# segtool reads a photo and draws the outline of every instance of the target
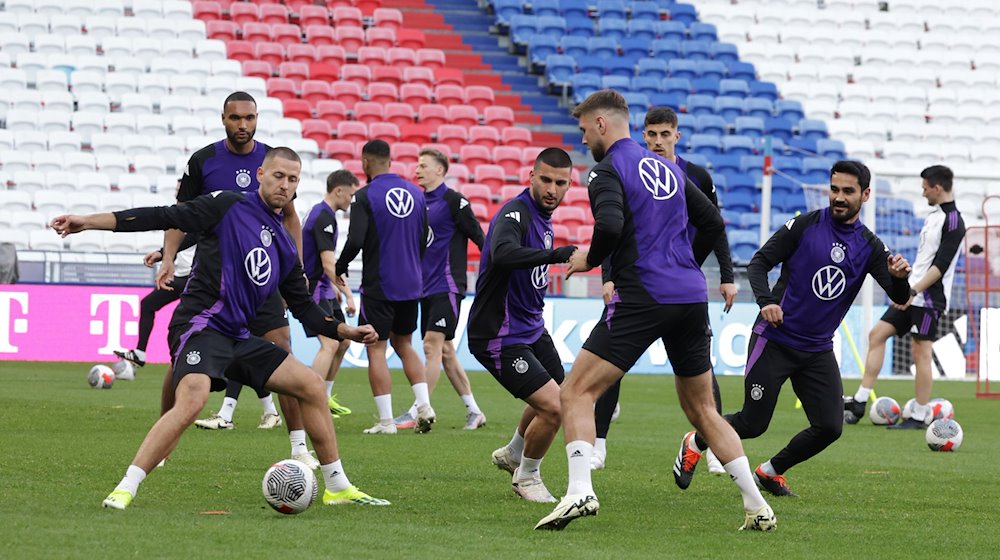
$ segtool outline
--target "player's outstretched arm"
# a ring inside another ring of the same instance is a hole
[[[880,242],[878,244],[881,251],[874,251],[869,266],[869,273],[879,284],[894,303],[901,305],[906,305],[911,301],[912,295],[911,288],[908,280],[912,269],[907,260],[901,255],[891,255],[885,245]]]
[[[97,214],[81,215],[70,214],[57,216],[51,221],[50,226],[53,229],[62,237],[88,230],[101,230],[110,231],[115,229],[117,222],[115,215],[112,213],[95,213]]]
[[[539,249],[522,246],[522,240],[529,226],[530,214],[527,208],[511,211],[520,207],[516,205],[508,204],[499,211],[502,215],[497,218],[494,226],[490,249],[494,265],[506,268],[529,268],[540,265],[566,262],[576,247],[562,247],[558,249]]]

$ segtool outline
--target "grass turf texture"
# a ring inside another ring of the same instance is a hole
[[[593,474],[602,507],[598,517],[576,521],[561,533],[533,531],[532,527],[552,506],[523,502],[511,491],[509,478],[490,463],[490,452],[507,442],[522,409],[487,374],[470,373],[477,399],[490,423],[476,432],[463,431],[464,407],[444,378],[434,398],[439,421],[428,435],[366,436],[360,432],[374,422],[374,410],[364,370],[342,370],[335,391],[356,412],[335,422],[348,477],[363,490],[394,502],[389,508],[325,507],[319,501],[303,514],[287,517],[271,510],[261,496],[260,480],[270,464],[289,455],[285,429],[256,430],[261,408],[251,391],[244,391],[232,431],[188,430],[165,468],[150,473],[132,506],[124,512],[101,509],[100,501],[113,489],[157,413],[163,366],[143,367],[134,382],[118,381],[111,390],[92,390],[85,381],[89,365],[4,362],[0,406],[4,419],[2,432],[0,537],[5,558],[305,557],[324,554],[352,558],[452,557],[481,558],[496,555],[533,558],[645,558],[681,555],[686,558],[786,558],[899,557],[917,549],[923,557],[995,557],[997,538],[994,521],[1000,494],[994,467],[1000,460],[1000,431],[995,428],[996,401],[974,399],[974,384],[937,382],[934,394],[952,400],[966,437],[958,453],[933,453],[926,448],[923,431],[890,432],[864,419],[821,455],[787,472],[790,487],[803,497],[770,500],[779,518],[778,532],[768,534],[737,533],[743,517],[739,493],[727,477],[712,477],[702,463],[689,490],[676,489],[670,469],[682,434],[688,429],[668,376],[628,376],[624,385],[622,418],[612,426],[607,469]],[[768,434],[745,443],[752,467],[773,455],[806,422],[787,383]],[[566,461],[560,434],[541,470],[549,488],[557,497],[565,493]],[[877,392],[904,402],[912,393],[912,381],[881,381]],[[740,378],[721,378],[726,411],[743,402]],[[396,372],[393,408],[398,413],[411,403],[412,394]],[[207,409],[221,405],[222,393],[212,394]]]

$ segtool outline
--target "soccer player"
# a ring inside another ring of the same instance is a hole
[[[390,172],[390,147],[384,140],[372,140],[364,145],[361,155],[362,168],[370,183],[356,192],[351,208],[351,219],[347,240],[336,263],[337,281],[344,285],[349,264],[363,248],[360,323],[372,325],[378,334],[379,341],[367,347],[369,378],[380,421],[363,432],[369,434],[396,434],[397,430],[392,412],[391,391],[392,383],[386,356],[386,340],[390,342],[402,362],[404,372],[412,388],[417,404],[416,433],[427,433],[436,419],[430,400],[425,374],[419,357],[412,346],[412,332],[416,330],[418,302],[423,292],[421,261],[428,239],[426,202],[423,192],[415,185]]]
[[[388,505],[387,501],[368,496],[350,483],[343,471],[320,377],[279,346],[249,333],[248,326],[263,302],[280,290],[295,316],[311,328],[331,338],[349,338],[370,344],[376,337],[371,326],[352,327],[328,316],[309,296],[295,244],[283,225],[281,213],[295,194],[301,167],[299,156],[289,148],[272,149],[256,172],[259,189],[243,193],[218,191],[175,206],[137,209],[83,216],[66,215],[55,218],[51,226],[62,236],[86,230],[141,231],[173,228],[200,234],[196,260],[199,268],[191,280],[171,323],[169,339],[173,358],[176,401],[174,407],[153,425],[119,485],[103,502],[104,507],[124,509],[130,505],[145,475],[176,446],[184,430],[193,422],[205,404],[210,390],[223,390],[230,375],[255,388],[262,387],[289,395],[300,403],[303,418],[318,455],[326,487],[324,504]]]
[[[482,252],[479,277],[468,323],[469,349],[511,395],[527,403],[511,442],[493,452],[492,460],[494,464],[512,474],[512,488],[521,498],[536,502],[555,502],[541,479],[540,464],[560,426],[560,385],[564,378],[564,368],[543,320],[544,297],[549,283],[549,265],[567,262],[576,246],[553,247],[552,212],[558,207],[571,184],[572,160],[566,152],[558,148],[547,148],[537,155],[530,177],[530,187],[504,204],[491,221]]]
[[[420,152],[416,172],[417,182],[424,190],[428,211],[430,238],[422,262],[424,292],[421,301],[421,329],[426,365],[425,370],[430,395],[434,392],[443,364],[447,377],[467,408],[465,430],[474,430],[486,424],[486,418],[475,400],[467,374],[458,359],[453,345],[461,301],[465,294],[467,282],[467,246],[469,239],[482,250],[483,233],[467,199],[443,183],[449,166],[447,157],[438,150],[426,149]],[[397,429],[411,428],[415,425],[416,403],[407,412],[394,419]]]
[[[703,167],[685,160],[674,152],[680,137],[677,114],[670,107],[657,107],[646,113],[643,135],[647,149],[676,164],[718,209],[719,205],[712,177]],[[595,412],[597,432],[591,468],[599,469],[604,467],[607,453],[606,440],[613,414],[617,407],[621,381],[619,379],[597,402]],[[713,250],[718,260],[721,278],[719,290],[724,299],[724,311],[728,313],[732,306],[738,291],[734,278],[732,262],[730,256],[728,239],[723,230],[716,240]],[[709,448],[706,453],[709,471],[715,474],[724,474],[725,470]],[[722,414],[721,392],[713,371],[712,384],[717,411]],[[614,290],[614,282],[606,281],[604,287],[606,305]]]
[[[839,161],[832,165],[828,207],[788,220],[753,257],[748,267],[749,281],[761,310],[748,343],[748,357],[745,376],[745,397],[742,411],[725,417],[742,439],[755,438],[767,431],[782,386],[789,378],[794,392],[801,402],[810,426],[800,432],[779,452],[753,472],[761,487],[777,497],[793,495],[783,475],[794,466],[818,454],[840,437],[843,425],[842,381],[833,349],[833,335],[852,304],[867,275],[871,275],[896,303],[908,301],[910,265],[901,255],[891,256],[887,246],[859,221],[860,206],[869,198],[870,171],[857,161]],[[690,484],[698,458],[707,444],[700,431],[685,434],[674,468],[675,481],[682,490]],[[781,274],[773,289],[768,284],[768,272],[781,263]]]
[[[915,384],[915,405],[910,418],[888,428],[897,429],[925,429],[933,380],[932,375],[932,345],[937,336],[937,326],[940,315],[948,310],[958,251],[965,233],[964,221],[955,204],[952,189],[953,171],[942,165],[934,165],[921,171],[923,196],[934,209],[926,218],[920,234],[920,240],[911,278],[910,298],[903,304],[893,303],[871,331],[863,378],[854,396],[845,398],[844,407],[858,418],[864,417],[866,404],[883,363],[886,341],[893,335],[901,337],[910,332],[913,342],[913,356],[916,367]]]
[[[595,221],[591,250],[578,252],[570,260],[568,274],[590,271],[594,266],[609,266],[615,291],[575,361],[562,391],[563,425],[569,469],[568,490],[555,509],[536,524],[536,529],[562,529],[575,518],[598,514],[599,504],[591,482],[591,458],[595,436],[594,401],[629,370],[655,339],[662,338],[675,375],[675,385],[682,408],[693,425],[707,434],[714,450],[741,491],[745,512],[744,529],[769,530],[777,524],[773,512],[757,489],[738,436],[717,412],[711,388],[710,333],[707,311],[707,286],[698,262],[706,257],[724,226],[720,213],[675,164],[643,148],[630,138],[628,105],[621,94],[610,89],[593,93],[572,111],[597,164],[590,173],[589,193]],[[697,229],[693,242],[690,238],[689,224]]]
[[[333,172],[327,177],[325,198],[311,209],[303,226],[303,262],[313,299],[316,303],[339,321],[346,322],[340,303],[340,292],[346,300],[348,316],[353,316],[356,308],[352,293],[347,287],[339,284],[334,286],[331,279],[335,277],[335,253],[338,235],[338,227],[335,211],[347,211],[358,186],[358,178],[349,171],[341,169]],[[336,417],[350,414],[351,410],[337,401],[332,389],[344,356],[350,344],[349,340],[340,341],[320,335],[315,330],[305,328],[306,336],[319,338],[320,348],[315,356],[311,368],[325,378],[329,411]]]

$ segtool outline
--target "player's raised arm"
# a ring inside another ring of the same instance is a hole
[[[816,220],[815,212],[806,215],[795,217],[779,228],[764,245],[754,255],[747,267],[748,278],[756,300],[760,307],[779,302],[772,294],[767,277],[769,271],[792,255],[798,246],[799,241],[805,228]]]
[[[576,248],[572,246],[561,247],[557,249],[539,249],[522,246],[522,240],[528,228],[527,220],[531,217],[527,208],[520,211],[513,211],[507,210],[517,206],[508,204],[500,211],[505,213],[497,219],[491,241],[491,253],[493,257],[493,262],[496,266],[508,268],[529,268],[540,265],[561,263],[566,262]]]

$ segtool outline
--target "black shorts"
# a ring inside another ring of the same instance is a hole
[[[347,322],[339,303],[336,299],[321,299],[317,304],[324,312],[341,322]],[[303,330],[307,337],[314,338],[319,334],[303,324]]]
[[[245,340],[234,340],[208,328],[193,333],[190,325],[171,329],[168,336],[173,365],[173,382],[175,387],[184,376],[190,373],[203,373],[211,377],[211,391],[221,391],[226,389],[228,378],[258,390],[263,389],[271,375],[289,355],[285,350],[266,340],[253,336]]]
[[[390,333],[405,335],[412,334],[417,328],[418,300],[394,301],[382,300],[366,296],[362,293],[359,314],[359,325],[371,324],[376,331],[380,340],[387,340]]]
[[[454,340],[458,320],[460,299],[457,294],[449,293],[438,293],[420,299],[421,335],[425,336],[428,331],[444,333],[446,340]]]
[[[904,310],[900,310],[890,306],[881,319],[894,327],[898,336],[903,336],[909,333],[916,339],[934,341],[937,337],[939,313],[936,309],[915,306],[911,306]]]
[[[564,368],[550,336],[544,331],[540,338],[531,344],[513,344],[491,349],[486,342],[470,341],[470,349],[475,357],[500,383],[513,397],[524,400],[551,380],[561,385],[565,376]]]
[[[626,372],[657,338],[662,339],[675,374],[684,377],[696,376],[712,369],[710,354],[712,334],[707,311],[707,303],[646,305],[631,305],[614,299],[605,308],[600,319],[582,347]]]
[[[268,332],[280,328],[289,326],[286,309],[279,293],[277,291],[259,307],[256,313],[256,317],[249,323],[248,328],[253,336],[261,337]]]

